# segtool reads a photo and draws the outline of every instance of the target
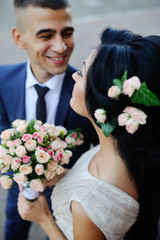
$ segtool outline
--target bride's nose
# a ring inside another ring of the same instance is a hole
[[[75,82],[76,80],[76,76],[77,72],[76,72],[72,74],[72,77]]]

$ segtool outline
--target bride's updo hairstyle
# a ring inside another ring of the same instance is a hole
[[[128,133],[124,127],[117,125],[111,134],[116,140],[116,147],[118,152],[124,161],[129,171],[130,176],[134,178],[137,186],[139,195],[140,211],[136,223],[134,224],[126,235],[124,239],[131,240],[155,240],[160,239],[160,237],[156,238],[158,231],[158,221],[160,213],[160,107],[148,107],[141,104],[134,104],[131,102],[131,98],[123,94],[117,99],[108,97],[108,91],[111,86],[113,86],[113,79],[120,79],[126,70],[127,72],[127,79],[135,76],[139,77],[140,81],[146,83],[149,90],[155,93],[160,100],[160,36],[151,36],[143,37],[126,30],[118,30],[110,28],[106,28],[101,35],[101,43],[97,48],[97,52],[92,64],[89,69],[87,74],[86,101],[87,109],[97,125],[99,127],[94,116],[95,110],[101,108],[105,109],[107,113],[107,120],[109,121],[113,118],[117,118],[119,114],[121,114],[125,107],[130,106],[140,109],[147,115],[146,124],[140,126],[134,134]]]

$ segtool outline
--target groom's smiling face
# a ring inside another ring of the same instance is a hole
[[[70,8],[55,10],[49,8],[31,7],[31,6],[26,9],[22,9],[17,11],[17,19],[21,19],[22,23],[18,27],[20,34],[21,48],[26,49],[26,50],[31,61],[31,67],[34,74],[37,79],[42,82],[46,81],[56,74],[60,74],[66,71],[67,65],[71,55],[74,48],[74,44],[73,33],[74,29],[72,23]]]

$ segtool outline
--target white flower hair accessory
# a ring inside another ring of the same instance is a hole
[[[140,79],[136,76],[130,77],[132,78],[127,79],[127,71],[125,71],[125,72],[121,78],[122,79],[114,79],[113,82],[113,86],[110,87],[108,91],[108,97],[113,98],[117,100],[121,94],[127,95],[131,98],[131,102],[137,104],[142,104],[149,107],[150,106],[160,106],[160,102],[158,98],[155,93],[151,92],[148,88],[145,82],[141,83]],[[110,133],[114,130],[117,124],[117,121],[119,126],[125,126],[128,133],[133,134],[137,131],[140,125],[146,124],[147,115],[141,110],[137,108],[131,106],[127,106],[123,111],[117,118],[118,119],[114,118],[109,123],[107,119],[107,113],[105,109],[98,109],[96,110],[94,115],[97,120],[97,122],[101,127],[102,130],[106,137],[108,137]]]

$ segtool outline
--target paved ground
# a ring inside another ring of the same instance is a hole
[[[86,58],[92,47],[96,46],[99,40],[99,34],[105,26],[110,26],[118,28],[126,28],[143,35],[156,34],[160,35],[160,0],[121,0],[71,0],[72,7],[73,21],[75,25],[75,37],[76,47],[70,63],[76,67],[79,68],[84,59]],[[14,14],[11,0],[0,0],[0,51],[1,55],[0,60],[0,64],[14,63],[27,60],[25,52],[16,48],[11,37],[11,29],[14,25]],[[0,187],[0,240],[4,240],[3,239],[5,216],[4,212],[6,196],[7,192]],[[44,240],[44,234],[37,224],[34,224],[31,230],[29,240]],[[24,240],[20,238],[16,240]]]

